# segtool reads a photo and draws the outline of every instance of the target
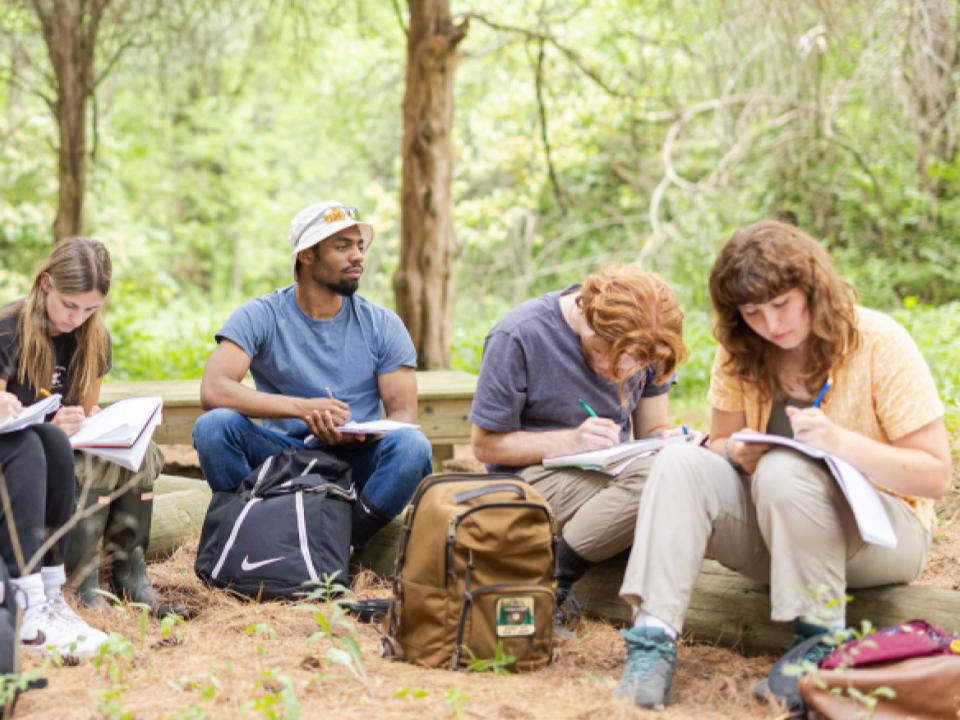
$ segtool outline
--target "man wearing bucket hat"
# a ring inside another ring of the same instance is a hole
[[[248,301],[235,311],[216,335],[217,344],[206,365],[201,386],[201,402],[208,411],[196,421],[193,437],[205,478],[214,490],[231,490],[268,457],[290,447],[319,447],[349,463],[360,495],[354,509],[351,544],[361,548],[372,535],[402,510],[419,481],[431,471],[431,446],[419,430],[405,427],[380,438],[346,435],[337,429],[349,420],[363,422],[381,418],[381,408],[389,420],[415,422],[417,401],[415,348],[398,315],[356,294],[363,269],[364,256],[375,238],[372,226],[359,220],[357,209],[329,200],[303,209],[292,220],[289,236],[294,283],[265,296]],[[249,369],[256,389],[241,383]]]

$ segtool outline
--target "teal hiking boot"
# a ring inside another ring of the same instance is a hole
[[[670,700],[673,678],[676,666],[676,641],[662,629],[649,627],[634,627],[628,630],[619,631],[625,640],[627,652],[625,669],[619,683],[613,693],[614,698],[631,700],[637,706],[661,711]]]

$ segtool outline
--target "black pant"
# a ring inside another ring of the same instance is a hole
[[[0,481],[5,483],[12,511],[13,524],[7,515],[4,504],[0,501],[0,554],[12,577],[21,577],[23,569],[14,550],[14,527],[21,550],[22,562],[28,562],[39,549],[49,530],[55,530],[67,523],[74,511],[76,504],[76,485],[74,475],[73,453],[67,435],[57,427],[48,423],[41,423],[13,433],[0,434]],[[42,566],[62,564],[65,538],[61,538],[44,556]],[[36,572],[40,565],[35,565],[31,571]]]

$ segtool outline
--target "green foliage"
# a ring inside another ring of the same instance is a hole
[[[456,685],[447,690],[443,699],[450,713],[450,717],[458,719],[467,716],[467,704],[469,697],[465,694],[460,686]]]
[[[477,658],[473,652],[466,646],[462,646],[470,658],[470,662],[467,667],[468,671],[477,673],[490,672],[497,676],[504,676],[512,674],[508,668],[516,662],[516,656],[505,653],[502,641],[497,644],[494,658],[490,659],[485,659]]]
[[[265,720],[298,720],[300,716],[300,704],[293,681],[288,677],[275,669],[267,669],[262,672],[254,687],[255,698],[245,703],[243,707],[245,711],[256,713]]]
[[[909,296],[904,299],[902,308],[895,310],[892,315],[910,332],[930,366],[935,382],[947,409],[947,428],[954,434],[960,431],[960,364],[956,361],[960,356],[960,301],[954,301],[937,307],[920,303],[915,296]]]
[[[110,720],[132,720],[134,712],[124,709],[120,701],[122,696],[130,687],[125,684],[115,684],[101,692],[99,704],[95,707],[101,716]]]
[[[349,597],[350,590],[337,582],[338,571],[332,574],[325,574],[320,584],[304,597],[307,602],[296,605],[295,610],[310,613],[319,628],[306,640],[309,645],[322,642],[327,646],[322,658],[329,664],[342,667],[363,686],[368,695],[373,695],[359,642],[360,633],[346,611],[339,603],[329,601],[335,597]],[[327,603],[324,607],[315,602]]]
[[[508,309],[524,299],[564,286],[611,261],[641,261],[673,282],[684,306],[691,359],[680,370],[679,399],[704,396],[714,347],[706,279],[715,250],[735,227],[780,210],[792,210],[801,226],[823,239],[867,306],[897,309],[930,361],[956,429],[958,401],[956,372],[945,359],[957,348],[936,323],[955,328],[960,289],[960,154],[930,136],[918,157],[925,121],[912,104],[910,53],[902,28],[904,2],[871,9],[855,3],[825,11],[822,4],[709,0],[688,7],[620,0],[562,0],[548,5],[477,0],[456,73],[454,218],[459,250],[452,365],[476,372],[485,334]],[[243,300],[291,282],[286,227],[298,208],[330,196],[357,205],[378,231],[363,280],[363,294],[390,307],[399,251],[399,198],[405,39],[390,2],[357,5],[308,0],[302,4],[172,4],[137,28],[138,38],[97,88],[96,154],[90,156],[86,212],[90,231],[109,243],[116,268],[106,318],[114,339],[114,379],[198,378],[214,343],[213,334]],[[42,100],[0,80],[0,255],[1,302],[23,295],[47,250],[56,200],[56,125]],[[34,14],[15,5],[0,10],[0,31],[29,56],[33,79],[42,84],[47,61]],[[541,107],[556,185],[548,172],[536,83],[540,47],[529,34],[502,28],[534,29],[556,39],[543,45]],[[0,71],[10,71],[11,53],[0,57]]]

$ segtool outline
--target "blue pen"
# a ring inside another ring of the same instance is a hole
[[[578,399],[578,402],[584,410],[590,417],[594,418],[598,417],[597,413],[592,409],[590,405],[586,403],[583,399]]]
[[[811,407],[815,408],[819,408],[827,393],[830,389],[833,383],[832,378],[828,377],[825,383],[820,391],[814,400]]]

